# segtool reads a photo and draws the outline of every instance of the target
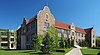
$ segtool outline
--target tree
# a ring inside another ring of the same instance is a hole
[[[67,42],[68,44],[69,49],[71,47],[71,43],[70,38],[68,38]]]
[[[10,49],[10,34],[9,30],[7,30],[7,34],[8,42],[8,49]]]
[[[89,47],[89,45],[87,41],[83,40],[81,41],[79,41],[79,46],[84,47]]]
[[[57,33],[54,25],[51,25],[50,28],[51,29],[47,31],[49,32],[51,37],[54,37],[52,38],[54,41],[53,45],[54,44],[53,46],[56,48],[58,48],[58,33]]]
[[[36,51],[40,49],[40,45],[38,36],[36,35],[35,35],[32,40],[32,45],[34,50]]]
[[[55,47],[58,48],[58,34],[55,34],[54,43],[55,41]]]
[[[45,37],[44,38],[42,43],[43,45],[41,51],[44,53],[51,53],[49,52],[53,50],[53,46],[52,46],[54,41],[53,40],[51,36],[50,38],[50,33],[47,32]]]
[[[42,44],[44,36],[42,34],[38,34],[39,41],[40,45]]]
[[[61,34],[61,40],[60,44],[61,48],[62,48],[66,47],[63,45],[65,44],[64,41],[64,36],[65,35]]]
[[[71,47],[75,46],[74,45],[74,40],[72,38],[71,43]]]
[[[99,47],[100,47],[100,36],[97,36],[96,41],[96,46]]]

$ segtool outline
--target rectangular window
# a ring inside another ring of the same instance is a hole
[[[93,42],[94,44],[94,39]]]
[[[31,25],[31,28],[34,29],[36,25],[35,24],[37,23],[33,22]]]
[[[62,33],[62,29],[57,29],[58,31],[58,33]]]
[[[64,28],[64,37],[67,37],[67,32]]]
[[[1,43],[1,46],[8,46],[8,43]]]
[[[7,36],[7,32],[1,32],[2,37],[3,36]]]
[[[80,33],[77,33],[77,36],[80,36]]]
[[[29,49],[30,49],[30,45],[26,45],[26,48]]]
[[[4,41],[8,41],[8,39],[6,38],[1,38],[3,42]]]
[[[74,36],[74,32],[72,32],[73,37]]]
[[[11,33],[11,36],[14,36],[14,33]]]
[[[30,36],[26,36],[26,41],[29,41],[30,37],[29,39]]]
[[[14,38],[11,38],[11,41],[14,41]]]
[[[70,31],[68,31],[68,35],[70,35]]]
[[[58,33],[58,37],[61,37],[61,33]]]
[[[44,22],[44,28],[46,29],[50,29],[49,24],[49,23]]]
[[[67,37],[67,34],[64,34],[64,37]]]
[[[29,24],[28,26],[28,31],[32,30],[31,29],[31,26]]]
[[[83,38],[83,33],[82,36]]]
[[[93,37],[94,39],[94,34]]]
[[[11,48],[13,48],[13,42],[11,45]]]

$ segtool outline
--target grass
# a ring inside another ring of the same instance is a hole
[[[97,55],[98,52],[100,52],[100,49],[96,49],[90,48],[83,48],[82,50],[81,48],[81,53],[82,51],[83,55]]]
[[[63,55],[72,49],[73,48],[69,48],[65,49],[62,50],[65,50],[65,53],[61,52],[53,52],[50,54],[45,54],[41,53],[41,51],[34,52],[36,51],[32,50],[0,50],[0,55]]]

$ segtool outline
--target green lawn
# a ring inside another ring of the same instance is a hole
[[[44,54],[38,53],[41,51],[35,52],[33,51],[35,50],[0,50],[0,55],[63,55],[72,49],[73,48],[68,48],[63,50],[67,51],[65,53],[61,52],[54,52],[50,54]]]
[[[98,49],[86,48],[87,49],[84,48],[82,49],[81,50],[83,54],[84,55],[97,55],[97,54],[100,50],[100,49]]]

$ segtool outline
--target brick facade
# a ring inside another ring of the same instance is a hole
[[[37,35],[40,34],[44,35],[44,31],[43,33],[44,30],[49,30],[49,29],[51,25],[54,25],[58,33],[58,37],[60,41],[61,34],[63,33],[66,41],[67,40],[69,39],[72,40],[73,38],[74,42],[74,45],[78,45],[78,42],[81,41],[85,40],[89,42],[91,47],[96,46],[96,45],[95,41],[96,43],[95,37],[96,39],[95,34],[96,34],[94,29],[92,26],[92,29],[86,29],[80,28],[75,26],[73,22],[70,26],[70,24],[66,24],[62,22],[56,21],[49,8],[47,7],[49,6],[44,6],[44,8],[37,13],[34,17],[29,20],[28,21],[25,17],[22,24],[17,30],[18,37],[19,41],[18,39],[18,46],[17,44],[18,49],[31,49],[31,45],[30,47],[32,38],[36,33]]]

